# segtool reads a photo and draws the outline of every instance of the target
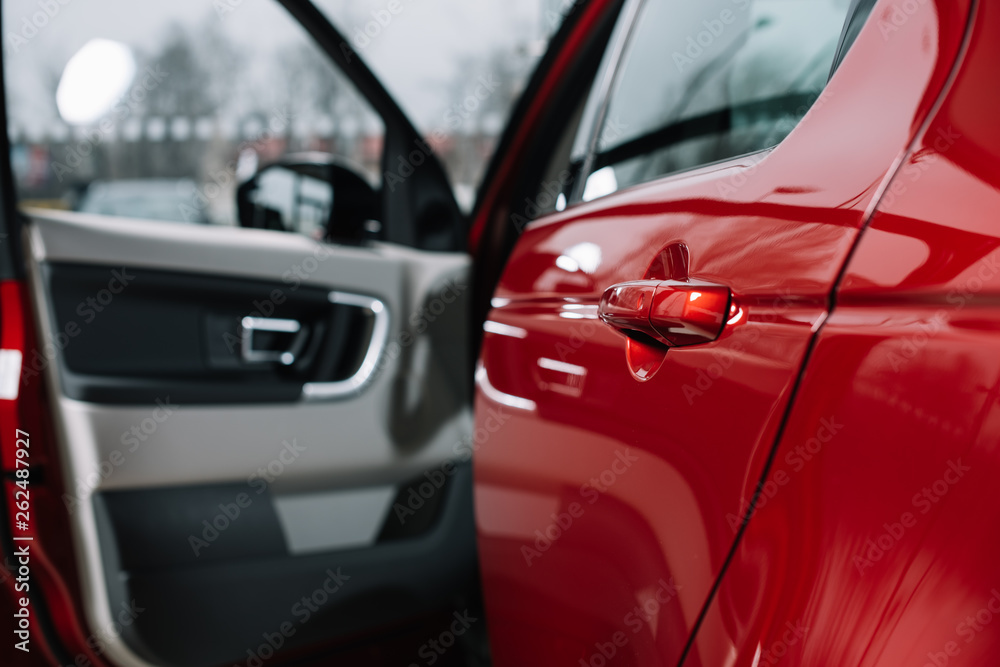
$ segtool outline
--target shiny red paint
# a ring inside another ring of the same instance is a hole
[[[968,667],[997,664],[1000,653],[1000,510],[996,492],[1000,471],[1000,343],[1000,250],[1000,128],[995,120],[1000,97],[995,81],[1000,62],[1000,5],[980,1],[965,57],[933,118],[883,198],[848,267],[829,323],[824,327],[776,457],[777,466],[812,438],[821,419],[834,420],[837,433],[751,521],[713,607],[712,622],[702,629],[699,646],[723,645],[740,656],[735,665],[750,665],[755,652],[781,647],[783,665],[896,665]],[[810,628],[804,638],[783,649],[782,628],[789,622]]]
[[[521,236],[495,294],[481,354],[476,403],[480,429],[489,409],[505,415],[504,425],[481,443],[476,455],[476,512],[488,619],[495,661],[498,666],[599,664],[613,650],[615,665],[676,665],[709,600],[768,461],[808,351],[828,314],[831,293],[868,217],[931,112],[956,59],[969,16],[971,1],[926,1],[901,29],[885,36],[876,22],[894,7],[886,0],[877,9],[817,106],[777,149],[636,187],[537,221]],[[608,286],[641,279],[660,252],[682,242],[688,247],[690,278],[730,287],[736,307],[716,342],[665,352],[631,341],[598,320],[599,301]],[[781,588],[781,578],[798,566],[787,556],[793,543],[818,559],[832,548],[784,528],[762,535],[770,552],[766,572],[746,539],[724,584],[734,602],[720,606],[721,594],[709,608],[688,665],[751,665],[756,644],[747,628],[765,629],[780,638],[787,613],[772,619],[771,608],[744,604],[749,591],[767,600],[760,577],[798,603],[796,587]],[[816,493],[799,477],[800,493],[782,488],[791,512],[808,512]],[[851,642],[847,631],[833,627],[831,637],[813,637],[818,656],[830,642]],[[848,461],[879,460],[871,440]],[[808,582],[819,595],[831,584],[819,570]],[[636,378],[627,358],[648,364],[647,376]],[[827,659],[802,664],[853,664]],[[823,396],[823,379],[813,389]]]

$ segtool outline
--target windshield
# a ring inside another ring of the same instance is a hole
[[[332,0],[315,0],[315,4],[324,12],[383,83],[444,162],[463,209],[469,210],[486,165],[493,154],[513,107],[554,32],[558,28],[573,0]]]

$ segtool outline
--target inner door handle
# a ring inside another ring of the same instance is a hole
[[[722,332],[730,308],[731,294],[728,287],[695,281],[655,280],[645,280],[617,284],[607,289],[600,302],[599,313],[601,320],[630,337],[639,341],[673,347],[696,345],[715,341]]]
[[[298,320],[255,317],[248,317],[242,318],[241,351],[242,359],[248,363],[269,363],[278,362],[284,365],[292,365],[301,351],[305,332]],[[254,332],[263,332],[289,334],[295,334],[290,344],[285,350],[267,350],[254,348]]]

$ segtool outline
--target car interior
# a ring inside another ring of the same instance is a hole
[[[455,455],[471,433],[469,318],[471,261],[465,249],[465,222],[440,163],[430,154],[415,155],[421,136],[323,13],[308,3],[287,1],[267,11],[342,73],[384,130],[381,153],[368,171],[333,150],[294,151],[257,166],[231,193],[234,224],[194,224],[199,220],[155,220],[136,205],[119,215],[94,203],[73,211],[23,207],[23,243],[41,336],[60,343],[45,366],[87,619],[93,627],[107,627],[125,605],[145,610],[104,648],[115,665],[208,665],[247,661],[247,650],[279,632],[284,654],[311,653],[326,645],[342,651],[378,636],[391,637],[479,606],[469,460]],[[482,650],[484,627],[466,635],[470,655]],[[234,184],[242,167],[234,162],[226,173]],[[271,138],[262,134],[255,147],[263,154]],[[383,182],[402,162],[406,175]],[[193,211],[206,212],[196,197],[188,200]]]

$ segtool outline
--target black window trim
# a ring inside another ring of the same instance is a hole
[[[831,79],[850,50],[871,14],[873,10],[877,0],[852,0],[842,31],[835,57],[831,67],[830,75]]]
[[[627,0],[619,19],[624,22],[622,30],[611,46],[611,57],[606,70],[597,74],[602,78],[598,94],[599,105],[591,126],[588,130],[587,149],[581,162],[580,177],[575,180],[568,204],[582,202],[587,177],[592,171],[600,135],[609,109],[611,98],[618,82],[623,58],[634,34],[638,17],[647,0]]]
[[[731,106],[670,124],[628,141],[613,148],[595,155],[593,167],[596,170],[606,166],[618,164],[634,158],[668,148],[688,139],[696,139],[732,129],[732,118],[737,111],[752,114],[757,111],[777,105],[782,109],[794,111],[805,106],[810,108],[820,96],[811,92],[792,93]],[[709,162],[662,175],[663,177],[699,168],[711,163]],[[767,146],[751,152],[761,150],[770,150],[776,146]],[[723,162],[733,158],[728,157],[714,162]]]

